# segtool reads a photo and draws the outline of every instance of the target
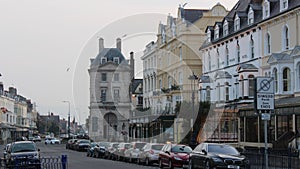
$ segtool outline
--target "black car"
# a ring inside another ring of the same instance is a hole
[[[7,150],[6,159],[5,158],[6,167],[9,168],[31,168],[40,169],[41,167],[40,157],[39,150],[36,145],[33,141],[19,141],[11,143],[11,144]]]
[[[90,144],[90,140],[80,139],[81,140],[77,140],[77,141],[74,145],[74,150],[79,151],[87,151],[88,148]]]
[[[240,169],[244,168],[246,169],[250,168],[249,160],[244,156],[239,153],[233,146],[224,144],[210,143],[201,143],[194,149],[190,155],[189,164],[189,169],[203,168],[207,169],[214,168],[223,168]]]

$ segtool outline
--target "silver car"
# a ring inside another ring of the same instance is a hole
[[[138,156],[137,163],[145,163],[145,165],[152,165],[154,163],[158,163],[158,159],[160,150],[163,148],[164,144],[156,143],[147,143],[141,150]]]

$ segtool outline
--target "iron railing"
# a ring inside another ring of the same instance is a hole
[[[1,159],[0,164],[0,168],[7,169],[68,169],[67,155],[63,155],[62,156],[48,157],[42,157],[38,160],[34,160],[34,161],[28,158],[26,158],[18,159],[11,163],[8,163],[6,159]]]

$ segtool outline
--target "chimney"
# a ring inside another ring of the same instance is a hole
[[[99,54],[104,48],[104,39],[103,38],[99,38]]]
[[[120,53],[121,51],[121,40],[122,39],[118,38],[116,40],[116,48],[119,49]]]
[[[133,81],[134,77],[134,68],[135,70],[134,61],[134,52],[130,52],[130,60],[131,74],[131,78]]]
[[[9,87],[9,94],[13,97],[17,96],[17,89],[13,87]]]

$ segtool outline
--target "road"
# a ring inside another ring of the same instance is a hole
[[[129,163],[122,162],[109,160],[104,159],[87,157],[85,152],[79,152],[71,150],[65,149],[65,144],[55,145],[45,145],[42,141],[41,143],[37,143],[38,148],[39,148],[41,153],[41,157],[57,157],[57,156],[61,157],[61,155],[67,155],[68,159],[68,169],[94,169],[98,168],[105,169],[156,169],[159,167],[157,166],[146,166]]]

